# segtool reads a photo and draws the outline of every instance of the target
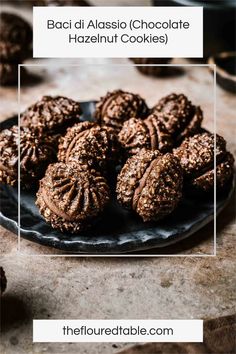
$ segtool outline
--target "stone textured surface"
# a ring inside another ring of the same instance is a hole
[[[59,252],[22,240],[21,253],[17,252],[17,237],[4,229],[0,228],[0,250],[1,264],[5,270],[8,281],[7,290],[3,297],[1,306],[2,316],[2,330],[0,352],[4,354],[34,354],[38,353],[57,354],[108,354],[115,353],[129,345],[125,343],[75,344],[32,344],[32,318],[48,319],[81,318],[95,319],[148,318],[158,319],[165,318],[206,318],[233,313],[235,297],[235,276],[234,259],[236,226],[235,220],[234,197],[217,219],[217,257],[207,257],[95,258],[55,257]],[[95,62],[106,65],[95,68],[93,59],[81,60],[77,59],[66,63],[89,64],[85,67],[66,67],[61,60],[47,60],[52,65],[51,69],[41,68],[33,70],[44,77],[43,81],[26,85],[21,89],[21,110],[45,94],[59,94],[82,100],[95,99],[109,90],[120,88],[140,93],[147,101],[150,106],[154,105],[161,97],[171,92],[183,92],[191,98],[193,102],[199,102],[204,112],[205,118],[204,127],[213,130],[213,100],[212,77],[207,68],[183,68],[184,72],[171,78],[158,79],[146,77],[136,71],[128,60],[116,60],[100,59]],[[235,155],[236,150],[235,137],[235,96],[217,88],[217,132],[226,138],[228,149]],[[212,254],[213,246],[213,224],[209,224],[192,238],[161,251],[165,254],[189,255],[194,253],[199,255]],[[0,115],[1,121],[17,112],[17,89],[9,88],[0,88]],[[115,62],[129,65],[115,70],[107,65]],[[148,254],[157,255],[157,250],[151,250]],[[55,68],[56,63],[61,66]]]

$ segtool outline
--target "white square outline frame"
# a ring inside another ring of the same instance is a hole
[[[216,65],[214,64],[133,64],[132,66],[167,66],[180,67],[207,67],[213,69],[213,124],[214,146],[214,206],[213,229],[213,254],[125,254],[85,254],[87,253],[79,254],[26,254],[23,252],[21,252],[20,242],[21,238],[20,231],[20,219],[21,221],[20,206],[20,159],[18,159],[18,222],[17,226],[18,230],[18,235],[17,250],[20,254],[31,257],[77,257],[81,258],[88,257],[103,257],[107,258],[111,257],[118,258],[136,258],[145,257],[149,258],[162,257],[194,257],[198,258],[205,257],[215,257],[217,244],[216,243],[216,220],[217,216],[216,209]],[[20,140],[20,95],[21,71],[21,67],[53,67],[57,66],[59,67],[63,64],[59,63],[54,64],[18,64],[18,126],[19,142]],[[113,64],[98,64],[70,64],[66,65],[67,67],[100,66],[117,66],[130,67],[130,64]],[[18,156],[20,156],[20,144],[18,144]]]

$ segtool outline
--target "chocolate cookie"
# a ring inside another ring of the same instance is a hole
[[[157,114],[160,112],[164,114],[160,116],[160,120],[172,136],[176,143],[177,144],[182,141],[186,137],[191,136],[199,132],[203,118],[203,114],[201,108],[192,104],[185,95],[181,94],[177,94],[173,93],[161,99],[152,111]]]
[[[0,15],[0,78],[0,85],[16,85],[18,81],[18,63],[21,63],[25,59],[31,54],[32,30],[29,24],[25,20],[18,16],[12,13],[2,12]],[[21,77],[24,78],[26,77],[26,72],[25,68],[21,68]]]
[[[163,64],[167,64],[170,62],[171,58],[130,58],[135,64],[139,64],[143,66],[136,66],[135,68],[140,72],[143,74],[150,76],[161,76],[165,74],[168,68],[164,66],[151,66],[154,65]]]
[[[79,232],[89,226],[92,221],[102,212],[109,199],[109,188],[105,179],[97,172],[88,168],[88,166],[81,164],[72,162],[67,164],[63,163],[56,163],[49,166],[44,177],[40,182],[40,187],[37,196],[36,204],[39,208],[40,212],[46,221],[50,223],[52,227],[61,231],[65,231],[73,233]]]
[[[65,97],[59,96],[51,97],[53,96],[43,96],[41,100],[32,105],[22,114],[21,119],[21,125],[24,126],[29,127],[35,131],[55,134],[59,133],[63,131],[69,126],[73,125],[75,123],[80,121],[81,108],[79,103],[71,99]]]
[[[163,123],[159,120],[157,115],[153,114],[144,120],[133,118],[130,119],[123,124],[123,127],[119,133],[119,140],[122,146],[129,155],[135,154],[139,152],[143,148],[154,150],[158,150],[162,152],[170,151],[173,145],[172,137],[171,136],[166,129]]]
[[[50,137],[36,135],[27,128],[20,127],[20,176],[22,185],[26,187],[26,188],[35,184],[37,180],[43,176],[48,164],[54,160],[56,155],[56,152],[53,146],[53,142]],[[13,186],[17,185],[18,173],[18,156],[19,133],[18,126],[13,126],[12,128],[4,130],[0,132],[0,182],[9,184]]]
[[[0,15],[0,41],[6,42],[10,42],[16,44],[18,44],[26,49],[30,47],[31,46],[32,38],[32,29],[30,25],[21,17],[17,15],[12,13],[2,12]]]
[[[18,81],[18,64],[10,63],[5,63],[0,62],[0,85],[3,86],[8,86],[17,85]],[[20,69],[20,73],[21,81],[27,80],[28,72],[25,68],[26,67],[21,67]]]
[[[113,165],[117,159],[119,150],[117,139],[113,132],[108,127],[101,127],[95,123],[89,122],[85,122],[79,123],[67,129],[66,135],[59,140],[58,160],[67,163],[73,161],[78,161],[82,163],[88,164],[90,168],[103,171],[107,170],[108,166]]]
[[[105,125],[112,128],[117,132],[121,130],[123,123],[130,118],[143,118],[147,116],[148,112],[148,108],[145,102],[139,95],[126,92],[119,90],[114,90],[116,91],[106,93],[106,96],[102,97],[96,106],[95,117],[99,125]]]
[[[145,222],[157,220],[171,213],[176,207],[182,196],[182,184],[183,176],[182,169],[177,158],[175,158],[173,154],[168,153],[164,155],[157,151],[152,151],[143,149],[136,155],[129,158],[119,174],[117,182],[117,200],[126,208],[134,210]]]
[[[191,186],[194,190],[206,192],[213,190],[214,184],[214,135],[209,133],[205,133],[201,134],[198,134],[183,141],[180,147],[174,150],[174,154],[179,160],[184,172],[187,184]],[[234,157],[226,149],[226,143],[223,137],[216,135],[216,182],[217,188],[223,188],[232,179],[233,173]]]
[[[7,281],[4,270],[1,266],[0,269],[0,284],[1,296],[6,289],[7,283]]]

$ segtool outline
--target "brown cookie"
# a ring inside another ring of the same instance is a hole
[[[117,181],[117,198],[121,205],[129,209],[135,210],[140,217],[145,221],[155,221],[171,213],[177,206],[182,196],[182,169],[177,158],[175,158],[173,154],[168,153],[164,155],[157,151],[152,151],[143,149],[136,155],[129,158],[119,174]]]
[[[213,190],[214,184],[214,135],[210,133],[205,133],[201,134],[198,134],[192,137],[185,139],[180,146],[180,147],[174,150],[174,155],[178,158],[183,169],[186,181],[190,186],[199,191],[207,192]],[[234,168],[233,170],[234,159],[231,153],[226,150],[226,143],[223,137],[216,135],[216,182],[217,188],[223,188],[232,179]]]
[[[25,48],[25,49],[30,47],[32,42],[32,29],[30,25],[21,17],[15,14],[6,12],[2,12],[0,15],[0,41],[13,43],[18,44],[23,48]]]
[[[72,162],[67,164],[63,163],[56,163],[49,166],[44,177],[40,182],[40,187],[37,196],[36,204],[39,208],[40,212],[46,221],[50,223],[52,227],[61,231],[74,233],[79,232],[89,226],[94,219],[102,212],[109,200],[109,188],[105,179],[99,173],[89,169],[87,165]]]
[[[59,140],[58,160],[67,163],[73,161],[78,161],[82,163],[88,164],[90,168],[103,171],[115,164],[117,160],[119,151],[117,139],[116,137],[110,129],[106,127],[101,127],[95,123],[89,122],[85,122],[79,123],[67,129],[66,135]]]
[[[22,185],[27,188],[35,184],[37,180],[42,177],[49,163],[50,163],[56,158],[56,152],[54,147],[53,140],[49,137],[36,135],[27,128],[20,127],[20,176]],[[4,130],[0,132],[0,182],[8,184],[13,186],[17,185],[18,175],[18,155],[19,133],[18,126],[13,126],[12,128]]]
[[[116,91],[106,93],[106,96],[102,97],[96,106],[95,117],[99,125],[105,125],[112,128],[117,132],[121,130],[123,123],[130,118],[143,118],[147,116],[148,112],[148,108],[145,102],[139,95],[126,92],[119,90],[114,90]]]
[[[181,94],[177,94],[173,93],[163,98],[153,107],[152,111],[157,114],[162,113],[159,118],[166,128],[172,136],[177,145],[186,137],[191,136],[199,132],[203,118],[203,114],[201,108],[192,104],[185,95]]]
[[[156,66],[159,64],[167,64],[170,62],[171,58],[130,58],[131,62],[132,61],[139,66],[134,67],[143,74],[150,76],[160,76],[165,75],[166,72],[168,68],[164,66]]]
[[[158,150],[162,152],[166,152],[171,150],[173,146],[173,142],[171,136],[166,129],[163,123],[159,120],[157,115],[153,114],[144,120],[132,118],[125,122],[119,134],[119,140],[122,146],[129,155],[135,154],[139,152],[143,148],[154,150]]]
[[[22,114],[21,119],[21,125],[24,126],[29,127],[34,130],[40,132],[50,133],[56,134],[64,131],[67,127],[72,125],[75,123],[80,121],[81,108],[79,103],[71,99],[61,96],[43,96],[41,99],[32,105]]]

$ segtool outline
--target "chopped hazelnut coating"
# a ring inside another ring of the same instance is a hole
[[[105,97],[104,95],[96,105],[95,118],[101,126],[105,125],[112,128],[117,132],[121,130],[123,123],[130,118],[145,118],[148,114],[148,108],[145,102],[139,95],[127,92],[121,90],[117,90],[112,92],[108,92]]]
[[[24,126],[30,127],[30,128],[40,132],[53,133],[53,134],[58,133],[62,131],[75,123],[80,121],[81,108],[79,103],[71,99],[65,97],[59,96],[52,97],[50,96],[43,96],[41,100],[32,105],[22,114],[21,119],[21,125]]]
[[[176,207],[182,196],[182,170],[178,160],[172,154],[168,153],[164,155],[157,151],[152,151],[143,149],[137,154],[129,158],[118,176],[117,185],[117,200],[125,207],[135,211],[142,217],[143,221],[155,221],[171,213]]]
[[[57,163],[49,165],[44,178],[40,182],[40,187],[37,196],[36,204],[39,208],[40,212],[47,222],[51,224],[53,228],[73,233],[78,232],[89,226],[91,222],[96,216],[102,212],[109,199],[109,188],[105,179],[96,171],[89,169],[87,165],[72,162],[67,164],[63,163]]]
[[[37,135],[28,128],[20,127],[20,176],[22,185],[26,187],[31,186],[39,179],[42,177],[49,163],[53,162],[56,156],[56,152],[51,138],[43,135]],[[4,130],[0,132],[0,182],[14,186],[17,184],[18,170],[18,156],[19,134],[18,126],[13,126],[12,128]]]
[[[144,148],[154,150],[158,150],[162,152],[170,151],[173,145],[172,137],[168,132],[165,127],[156,114],[153,114],[144,120],[132,118],[125,122],[122,129],[119,134],[119,140],[122,146],[130,155],[138,153],[140,149]]]
[[[109,128],[105,127],[101,127],[95,123],[89,122],[81,122],[67,129],[66,135],[60,139],[58,157],[59,161],[66,162],[77,161],[88,164],[92,168],[100,170],[107,169],[108,165],[114,164],[117,158],[119,149],[117,138],[113,131]]]
[[[199,132],[203,118],[202,111],[200,107],[192,105],[191,101],[189,101],[185,95],[181,94],[177,94],[173,93],[163,98],[153,107],[152,111],[158,114],[159,112],[163,113],[159,119],[164,125],[166,129],[173,137],[177,145],[181,141],[186,137],[191,136]]]
[[[205,192],[212,190],[214,186],[214,135],[210,133],[204,133],[202,134],[198,134],[190,138],[186,138],[178,148],[174,150],[174,155],[179,158],[180,163],[182,167],[187,181],[190,185],[198,190],[207,191]],[[215,153],[216,157],[216,184],[218,188],[223,188],[232,177],[233,175],[233,171],[234,159],[231,153],[226,150],[226,143],[223,137],[216,135],[216,149]]]

